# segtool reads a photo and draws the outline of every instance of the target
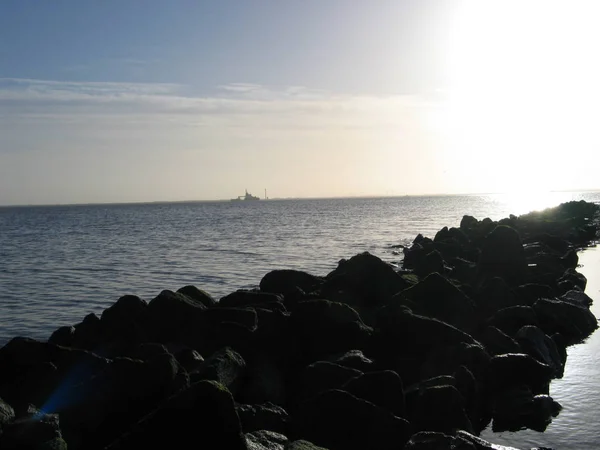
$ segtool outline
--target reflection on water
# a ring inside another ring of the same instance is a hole
[[[550,447],[556,450],[574,449],[579,450],[597,450],[600,446],[600,417],[597,412],[600,401],[600,334],[597,330],[585,343],[573,346],[568,349],[568,357],[563,378],[552,382],[550,389],[550,395],[564,407],[558,417],[553,420],[544,433],[527,430],[517,432],[493,433],[488,429],[481,436],[496,443],[523,448],[542,446]],[[588,278],[586,293],[595,301],[591,308],[596,317],[600,317],[600,248],[591,248],[579,253],[579,262],[582,267],[578,270]]]
[[[516,192],[497,194],[488,194],[489,200],[502,205],[502,209],[510,211],[510,214],[521,215],[533,211],[542,210],[574,199],[574,194],[569,192],[533,191],[524,191],[520,192]]]

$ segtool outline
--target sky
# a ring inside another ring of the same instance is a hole
[[[273,198],[405,195],[600,189],[600,83],[600,3],[596,1],[488,0],[213,0],[123,0],[42,2],[31,0],[1,0],[0,5],[0,205],[207,200],[229,199],[248,192]]]

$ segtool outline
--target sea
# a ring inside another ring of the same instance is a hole
[[[432,238],[444,226],[458,226],[463,215],[496,220],[554,206],[569,200],[600,201],[600,192],[523,192],[507,194],[408,196],[378,198],[278,199],[244,202],[231,201],[0,207],[0,347],[14,336],[26,336],[45,341],[58,326],[78,324],[89,312],[99,314],[122,296],[130,293],[150,301],[164,289],[175,290],[186,285],[195,285],[218,299],[236,290],[256,287],[265,274],[274,269],[298,269],[317,275],[325,275],[336,268],[340,260],[367,251],[398,267],[403,259],[400,245],[409,245],[419,233]],[[551,395],[562,404],[563,410],[544,433],[526,430],[512,433],[495,433],[486,429],[481,436],[495,443],[522,449],[543,446],[559,449],[600,449],[600,360],[600,333],[594,333],[585,344],[570,347],[564,378],[552,382]],[[600,299],[600,251],[592,247],[580,253],[580,270],[588,279],[587,294]],[[595,315],[600,318],[600,306],[595,305]]]

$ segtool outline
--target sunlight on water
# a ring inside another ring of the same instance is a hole
[[[502,205],[504,210],[511,211],[510,214],[519,215],[525,214],[532,211],[537,211],[556,206],[561,203],[581,198],[581,194],[576,193],[564,192],[538,191],[532,190],[531,191],[511,192],[507,193],[491,194],[488,197],[493,201],[497,202]]]

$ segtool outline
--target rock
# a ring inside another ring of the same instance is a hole
[[[286,410],[279,406],[269,403],[251,405],[247,404],[236,404],[236,411],[239,417],[242,429],[244,433],[248,433],[260,430],[267,430],[287,435],[290,431],[291,419]]]
[[[164,345],[156,343],[147,342],[137,345],[128,356],[134,359],[138,359],[143,361],[147,361],[161,354],[170,353]]]
[[[362,372],[332,363],[324,361],[318,361],[307,366],[300,375],[298,391],[296,397],[300,401],[306,400],[316,395],[320,392],[331,389],[335,389],[339,388],[351,379],[362,375]]]
[[[244,290],[239,290],[220,299],[218,306],[227,307],[233,307],[256,306],[266,303],[276,302],[277,303],[281,303],[283,299],[280,295],[273,293]]]
[[[449,449],[456,450],[480,450],[474,444],[459,437],[448,435],[440,432],[422,431],[413,435],[407,443],[404,450],[445,450]]]
[[[436,431],[440,432],[451,433],[456,429],[463,429],[469,431],[473,431],[473,427],[465,411],[465,400],[457,389],[451,385],[441,385],[424,387],[414,391],[408,392],[406,400],[408,417],[413,429],[417,431]]]
[[[564,368],[561,357],[553,340],[537,327],[533,326],[525,326],[517,332],[515,337],[523,352],[530,355],[539,361],[551,367],[554,371],[554,377],[561,378],[563,374]]]
[[[373,361],[365,356],[361,350],[349,350],[349,351],[333,355],[328,358],[328,361],[342,366],[347,367],[358,370],[362,372],[366,372],[372,370],[374,363]]]
[[[389,370],[383,371],[372,372],[356,376],[342,385],[341,389],[357,397],[368,401],[388,411],[396,416],[406,418],[405,400],[402,381],[397,373]]]
[[[218,351],[206,359],[202,367],[192,378],[194,382],[200,380],[213,380],[225,386],[234,396],[242,384],[246,368],[246,363],[240,354],[227,347]]]
[[[235,450],[247,450],[246,440],[242,432],[239,420],[235,410],[233,399],[230,393],[225,387],[214,381],[200,381],[170,398],[156,410],[145,417],[138,423],[125,435],[108,447],[107,450],[139,448],[187,448],[190,442],[194,442],[200,448],[204,447],[209,448],[218,442],[220,448]]]
[[[340,291],[351,292],[356,298],[356,303],[351,303],[351,306],[360,306],[375,307],[383,304],[393,295],[407,287],[405,280],[395,272],[392,266],[367,252],[365,252],[354,256],[348,260],[341,260],[337,268],[327,275],[325,283],[321,287],[321,293],[325,298],[329,298],[332,292]]]
[[[479,280],[484,280],[491,277],[497,276],[503,278],[506,283],[510,286],[517,286],[523,283],[527,277],[527,264],[524,251],[519,233],[513,228],[503,225],[499,225],[485,238],[478,263]]]
[[[344,391],[338,390],[328,390],[321,393],[302,404],[295,418],[298,437],[333,450],[359,450],[370,449],[389,450],[401,448],[410,436],[410,424],[405,420],[397,417],[385,410],[367,401],[358,398]]]
[[[297,293],[296,287],[308,293],[316,291],[323,282],[323,278],[312,275],[305,272],[294,270],[275,270],[266,274],[260,281],[260,291],[265,292],[279,294],[283,295],[286,300],[289,298],[293,299]]]
[[[246,369],[245,380],[243,388],[238,397],[241,402],[253,404],[258,404],[270,402],[278,405],[282,405],[286,404],[288,395],[286,381],[286,373],[273,357],[267,354],[258,353],[251,361]]]
[[[540,328],[547,334],[559,333],[566,339],[567,343],[572,344],[580,342],[589,336],[598,326],[596,319],[589,309],[580,307],[568,302],[556,299],[540,299],[532,306],[539,320]]]
[[[571,290],[560,296],[559,300],[575,305],[580,307],[589,309],[593,303],[593,300],[586,294],[582,291],[578,290]]]
[[[505,333],[509,336],[514,336],[518,330],[527,325],[535,326],[539,325],[537,316],[533,308],[526,306],[513,306],[497,311],[487,322],[488,326],[496,327]]]
[[[290,315],[288,332],[290,344],[289,364],[302,366],[315,361],[326,359],[328,355],[347,351],[353,349],[365,349],[373,330],[364,324],[357,312],[347,305],[325,300],[300,301]]]
[[[505,354],[492,357],[490,365],[490,388],[497,390],[501,390],[505,388],[524,385],[530,389],[534,395],[547,393],[548,389],[548,385],[554,374],[554,369],[530,356],[525,354]]]
[[[532,306],[538,299],[543,298],[552,298],[552,289],[547,285],[529,283],[519,286],[514,289],[518,304],[524,306]]]
[[[71,344],[71,347],[94,351],[97,351],[100,344],[104,339],[103,332],[103,328],[100,323],[101,321],[99,317],[92,313],[86,316],[81,323],[74,325],[75,331],[75,335]]]
[[[285,435],[271,431],[265,430],[257,430],[257,431],[245,434],[246,443],[247,443],[248,450],[284,450],[284,446],[289,442]]]
[[[484,317],[490,317],[498,311],[502,309],[518,305],[518,300],[513,292],[502,278],[498,277],[494,277],[485,281],[485,282],[481,288],[477,293],[475,297],[475,301],[478,309]]]
[[[198,303],[198,302],[202,304],[208,308],[212,307],[216,305],[216,301],[211,295],[204,291],[192,285],[187,285],[177,290],[177,293],[183,294]]]
[[[67,446],[62,436],[59,424],[59,418],[57,414],[46,414],[41,411],[31,407],[27,411],[24,416],[18,418],[11,423],[4,426],[0,435],[0,448],[9,450],[13,449],[17,450],[38,449],[66,450]]]
[[[305,440],[299,440],[291,442],[290,442],[284,446],[284,450],[328,450],[323,447],[320,447],[313,444],[312,443]]]
[[[181,341],[181,337],[184,330],[192,329],[199,320],[206,307],[202,302],[194,300],[186,295],[168,290],[163,290],[160,294],[151,301],[148,306],[148,310],[151,317],[153,330],[158,342]]]
[[[480,340],[484,345],[487,351],[493,356],[501,354],[512,353],[521,353],[521,348],[516,340],[515,340],[497,328],[492,326],[487,326],[480,338]]]
[[[414,273],[420,277],[425,277],[431,274],[436,273],[445,273],[445,268],[444,259],[441,254],[439,250],[434,250],[427,253],[422,257],[414,265]]]
[[[9,423],[15,419],[15,413],[13,409],[10,405],[0,398],[0,434],[1,436],[1,431],[4,426]]]
[[[512,388],[506,389],[496,396],[494,404],[493,415],[493,425],[492,427],[494,432],[510,431],[518,431],[524,428],[529,428],[539,432],[543,432],[560,410],[560,405],[547,395],[540,395],[534,396],[531,391],[527,386],[518,386]]]
[[[72,326],[63,326],[54,331],[48,340],[48,343],[69,347],[73,345],[76,329]]]
[[[421,315],[438,319],[467,332],[475,326],[475,312],[473,302],[459,289],[438,273],[432,273],[419,283],[393,296],[389,303],[390,308],[396,305],[408,304],[414,307],[413,312]]]
[[[147,302],[136,296],[131,295],[127,295],[120,298],[111,306],[103,311],[101,318],[101,325],[104,329],[106,338],[111,341],[117,341],[120,343],[141,343],[150,341],[151,320]]]

